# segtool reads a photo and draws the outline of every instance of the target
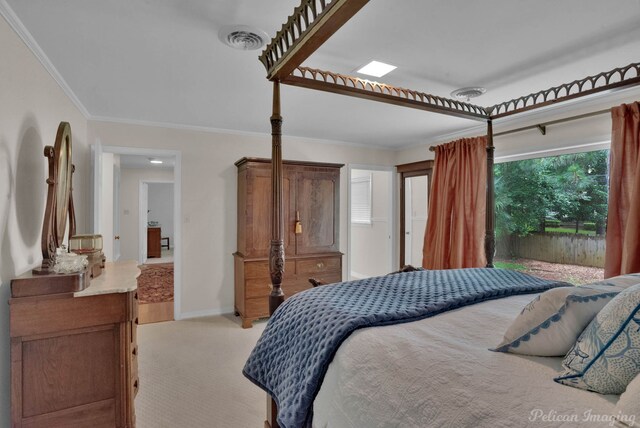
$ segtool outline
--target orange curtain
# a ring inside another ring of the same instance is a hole
[[[487,167],[486,158],[487,137],[483,136],[474,138],[466,138],[436,147],[434,169],[430,194],[428,216],[423,249],[423,267],[427,269],[447,269],[477,267],[483,267],[487,264],[484,248],[486,205],[486,177]]]
[[[622,274],[640,272],[640,102],[631,103],[612,108],[612,132],[610,162],[610,172],[608,218],[606,241],[605,266],[605,278]]]

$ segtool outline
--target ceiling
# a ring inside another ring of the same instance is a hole
[[[257,51],[237,51],[226,46],[217,39],[221,26],[237,24],[256,26],[273,36],[300,0],[137,0],[83,0],[5,0],[92,118],[219,129],[268,134],[272,91]],[[452,90],[466,86],[485,86],[488,92],[474,102],[486,106],[640,60],[640,0],[619,0],[613,3],[600,0],[485,0],[481,2],[464,0],[372,0],[303,65],[349,74],[372,59],[394,64],[399,68],[379,81],[447,97]],[[289,135],[393,148],[412,146],[467,127],[477,126],[477,122],[299,88],[282,87],[283,133]]]
[[[121,168],[126,169],[173,169],[175,165],[175,158],[173,157],[150,156],[136,155],[121,155],[119,157]],[[162,161],[162,164],[152,163],[149,161],[153,159],[154,160]]]

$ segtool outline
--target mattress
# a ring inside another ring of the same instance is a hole
[[[619,395],[602,395],[557,384],[552,380],[561,370],[562,358],[534,357],[492,352],[487,349],[498,344],[510,323],[535,294],[510,297],[476,304],[411,323],[362,329],[355,332],[343,342],[330,365],[314,403],[313,427],[368,427],[583,427],[613,426],[610,419]]]

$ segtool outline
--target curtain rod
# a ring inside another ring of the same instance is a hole
[[[585,118],[599,115],[611,112],[611,108],[597,111],[569,117],[546,122],[540,124],[536,124],[501,132],[493,134],[494,137],[501,136],[509,134],[523,131],[531,129],[539,129],[542,135],[546,135],[546,127],[548,126],[571,121]],[[428,151],[435,151],[435,146],[430,146]]]

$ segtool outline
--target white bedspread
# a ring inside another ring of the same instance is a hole
[[[343,343],[330,366],[314,403],[313,426],[317,428],[382,427],[587,427],[612,426],[609,420],[619,396],[605,396],[557,384],[552,379],[560,370],[562,358],[529,357],[488,351],[499,343],[508,326],[522,308],[535,295],[524,295],[480,303],[412,323],[358,330]]]

